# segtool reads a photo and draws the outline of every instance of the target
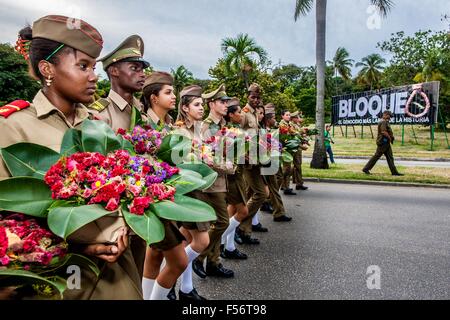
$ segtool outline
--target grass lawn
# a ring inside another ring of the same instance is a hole
[[[374,167],[371,171],[372,175],[367,175],[361,172],[363,165],[359,164],[343,164],[331,165],[330,170],[325,170],[311,169],[308,162],[302,165],[303,177],[308,178],[326,178],[333,179],[356,180],[388,181],[397,182],[419,183],[430,184],[443,184],[450,185],[450,169],[448,168],[409,167],[397,166],[398,170],[406,176],[392,176],[388,167],[388,166],[379,165]]]
[[[430,150],[430,129],[415,125],[413,133],[412,126],[405,126],[404,143],[402,147],[402,126],[392,126],[396,140],[393,146],[394,158],[445,158],[450,159],[450,149],[448,148],[444,132],[435,132],[435,139],[433,151]],[[342,127],[343,135],[339,127],[334,127],[334,140],[336,144],[332,145],[333,151],[336,156],[365,156],[369,157],[373,155],[376,149],[375,139],[372,139],[371,133],[369,127],[364,127],[364,138],[361,140],[361,127],[354,126],[355,134],[352,127],[347,127],[347,138],[345,138],[345,127]],[[308,150],[304,152],[304,156],[311,156],[314,149],[314,143],[312,140],[311,146]],[[372,125],[372,131],[375,138],[377,133],[377,127]],[[447,133],[450,140],[450,128]]]

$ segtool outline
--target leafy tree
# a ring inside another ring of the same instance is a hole
[[[284,65],[276,68],[274,69],[272,74],[273,74],[274,79],[281,82],[284,88],[288,87],[291,83],[301,78],[304,72],[302,68],[297,66],[294,64],[287,64],[289,65]]]
[[[249,37],[248,34],[240,34],[235,38],[226,38],[222,40],[221,46],[224,57],[225,72],[229,75],[237,74],[242,77],[242,78],[247,89],[249,85],[249,77],[251,72],[253,72],[258,64],[264,65],[267,60],[267,54],[264,49],[256,44],[255,40]]]
[[[175,94],[178,96],[181,90],[186,86],[192,83],[193,79],[194,80],[192,72],[188,70],[182,65],[175,69],[177,70],[171,69],[171,73],[174,79],[174,86]]]
[[[344,80],[347,80],[351,79],[351,69],[353,66],[354,60],[350,59],[349,56],[350,56],[348,52],[345,48],[341,47],[339,47],[336,52],[334,57],[333,58],[332,65],[334,70],[335,76],[336,78],[339,74]]]
[[[39,82],[31,78],[30,74],[28,72],[28,64],[23,57],[23,56],[16,52],[10,44],[0,44],[0,103],[2,105],[15,100],[24,100],[31,101],[41,86]]]
[[[380,81],[382,76],[382,72],[384,68],[383,64],[387,61],[378,54],[370,54],[369,56],[362,58],[361,62],[356,63],[356,67],[362,67],[358,74],[357,78],[360,83],[366,84],[369,86],[371,91],[375,87],[379,87]]]

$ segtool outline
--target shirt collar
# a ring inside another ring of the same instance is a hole
[[[226,122],[223,117],[220,118],[216,117],[211,113],[210,112],[209,117],[217,126],[220,122],[221,125],[225,125]]]
[[[121,111],[124,111],[127,106],[129,106],[128,102],[124,99],[117,93],[111,89],[108,96],[113,102],[115,104],[116,104]]]
[[[46,116],[53,112],[57,112],[64,120],[69,126],[72,126],[67,119],[62,111],[60,110],[51,103],[40,89],[33,100],[33,106],[35,107],[37,114],[37,118],[41,118]],[[89,110],[80,103],[76,105],[75,116],[75,120],[73,126],[77,125],[89,117]]]
[[[152,109],[153,108],[149,108],[147,111],[147,115],[149,116],[152,121],[153,122],[157,125],[161,124],[160,123],[160,120],[158,116]],[[170,124],[172,121],[172,117],[168,114],[167,113],[165,120],[165,124]]]
[[[253,115],[255,113],[255,109],[254,109],[250,106],[251,105],[247,103],[246,108],[248,108]]]

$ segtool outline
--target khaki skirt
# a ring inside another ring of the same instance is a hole
[[[227,203],[233,205],[242,204],[240,203],[246,204],[248,199],[246,193],[247,185],[243,177],[243,167],[239,166],[236,171],[234,175],[227,175],[228,187],[228,192],[226,198]]]

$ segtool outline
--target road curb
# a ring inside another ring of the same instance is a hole
[[[407,183],[403,182],[394,182],[382,181],[360,180],[348,180],[338,179],[316,178],[305,178],[302,180],[309,182],[326,183],[347,184],[368,185],[391,186],[405,187],[426,188],[450,189],[450,185],[434,184]]]

